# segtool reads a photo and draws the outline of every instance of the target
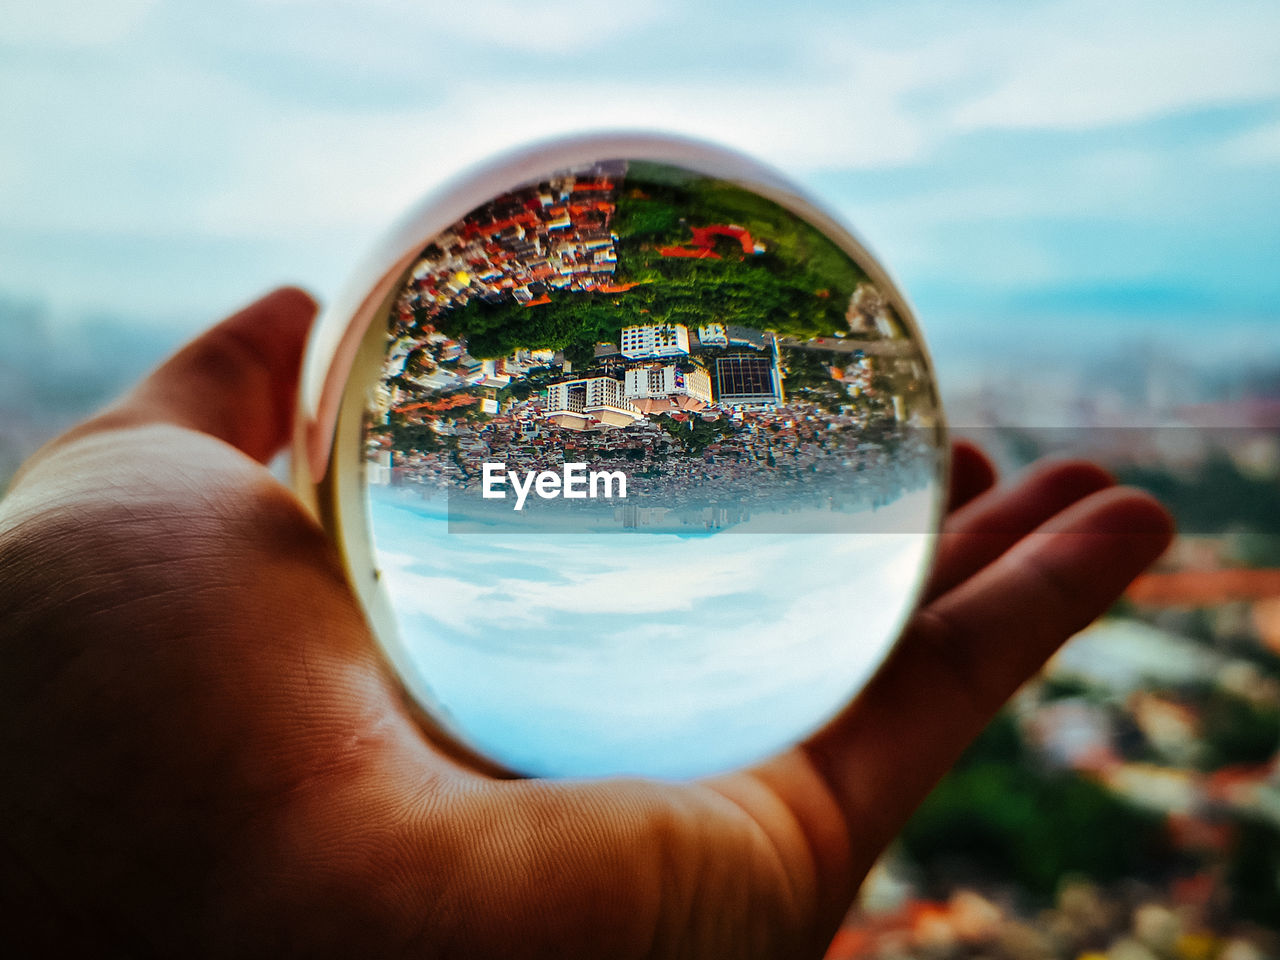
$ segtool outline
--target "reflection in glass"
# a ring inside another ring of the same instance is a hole
[[[898,297],[858,247],[755,190],[664,163],[617,160],[557,173],[498,196],[425,243],[378,328],[382,375],[366,394],[365,467],[373,546],[399,633],[389,644],[411,690],[457,739],[516,772],[544,775],[641,774],[682,777],[740,766],[783,748],[825,721],[867,679],[894,640],[918,586],[937,521],[941,462],[936,394],[926,358]]]

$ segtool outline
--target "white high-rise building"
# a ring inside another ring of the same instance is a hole
[[[549,385],[545,415],[562,427],[579,430],[588,428],[595,420],[610,426],[624,426],[642,418],[643,414],[626,399],[623,382],[609,377],[588,377]]]
[[[681,324],[659,324],[655,325],[635,325],[624,327],[621,332],[621,353],[629,359],[643,359],[682,356],[689,354],[690,346],[688,328]]]
[[[710,404],[712,396],[710,375],[702,369],[695,369],[687,373],[670,364],[666,365],[653,364],[631,368],[626,371],[624,385],[625,398],[643,413],[656,413],[674,409],[700,411]]]

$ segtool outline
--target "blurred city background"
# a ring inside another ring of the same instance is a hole
[[[950,957],[1235,960],[1280,956],[1280,120],[1280,8],[1269,2],[886,2],[801,4],[640,2],[623,6],[476,0],[458,9],[404,0],[230,0],[217,4],[164,0],[0,5],[0,486],[43,440],[99,405],[208,322],[277,283],[300,282],[327,300],[386,224],[426,189],[473,160],[515,143],[576,129],[651,127],[711,138],[776,164],[844,217],[876,250],[913,300],[936,360],[949,419],[1012,471],[1043,453],[1087,454],[1164,498],[1183,531],[1167,558],[1021,692],[933,795],[874,873],[829,958]]]

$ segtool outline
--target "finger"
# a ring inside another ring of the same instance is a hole
[[[1085,497],[1114,484],[1114,479],[1101,468],[1086,461],[1064,461],[1039,464],[1011,489],[986,491],[959,509],[948,519],[938,545],[937,557],[921,602],[926,604],[968,578],[1001,555],[1023,537],[1060,512]]]
[[[315,301],[302,290],[289,287],[278,289],[213,327],[180,350],[111,408],[65,436],[64,440],[101,430],[157,423],[169,423],[206,433],[228,442],[259,461],[266,462],[278,451],[290,433],[299,373],[306,337],[317,309]]]
[[[895,835],[912,811],[1011,695],[1068,638],[1106,610],[1131,580],[1163,552],[1172,537],[1172,523],[1164,508],[1146,494],[1126,489],[1095,492],[1019,541],[994,562],[919,613],[884,667],[845,713],[803,747],[831,789],[852,829],[861,855],[872,856]]]
[[[946,513],[952,513],[992,487],[997,479],[996,469],[984,452],[976,444],[964,439],[956,439],[952,444],[950,488]]]

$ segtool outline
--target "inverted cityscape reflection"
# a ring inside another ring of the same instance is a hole
[[[818,728],[867,681],[900,632],[929,560],[944,468],[937,397],[928,361],[897,294],[856,244],[756,190],[668,164],[618,160],[555,173],[492,199],[428,242],[406,275],[378,337],[384,350],[381,377],[366,395],[365,476],[374,553],[397,632],[384,640],[409,689],[452,737],[516,773],[549,776],[648,775],[683,779],[761,760]]]

